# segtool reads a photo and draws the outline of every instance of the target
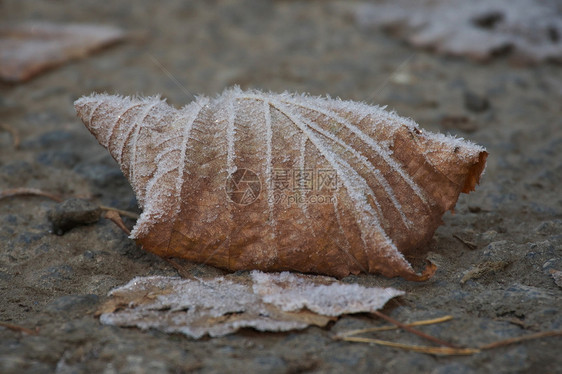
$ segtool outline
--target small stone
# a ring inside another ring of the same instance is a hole
[[[470,91],[466,91],[464,95],[464,100],[465,108],[470,111],[475,112],[484,112],[490,108],[490,104],[488,99],[474,93]]]
[[[86,200],[76,198],[72,198],[58,204],[48,212],[48,218],[52,225],[52,229],[55,234],[61,235],[77,226],[89,224],[97,222],[100,218],[101,210],[98,206]]]
[[[471,213],[480,213],[482,210],[482,208],[478,206],[470,205],[469,204],[468,209]]]

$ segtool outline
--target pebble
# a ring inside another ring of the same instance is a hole
[[[55,234],[61,235],[77,226],[89,224],[97,222],[100,218],[101,210],[98,206],[86,200],[76,198],[72,198],[55,205],[48,213],[48,218],[52,225],[52,229]]]

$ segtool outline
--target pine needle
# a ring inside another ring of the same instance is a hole
[[[107,211],[112,211],[116,212],[120,215],[126,217],[134,219],[138,219],[139,217],[139,215],[135,213],[107,206],[101,205],[98,207],[102,210]]]
[[[414,345],[405,344],[382,340],[369,338],[357,337],[345,337],[341,339],[345,341],[356,342],[369,343],[386,346],[423,353],[437,355],[470,355],[481,352],[479,349],[465,348],[438,347]]]
[[[383,326],[379,327],[362,329],[352,330],[339,335],[341,337],[353,335],[357,335],[362,333],[375,332],[395,330],[401,327],[394,325],[390,326]],[[437,318],[425,320],[417,321],[410,323],[404,325],[408,326],[419,326],[428,325],[445,322],[453,319],[453,317],[449,315]]]
[[[28,328],[4,322],[0,322],[0,327],[3,327],[11,330],[14,331],[22,332],[29,335],[36,335],[38,332],[36,328],[36,330],[32,330]]]
[[[407,326],[421,326],[444,322],[451,320],[453,316],[445,316],[443,317],[427,320],[417,321],[412,323],[392,326],[386,326],[373,328],[353,330],[339,334],[334,338],[345,341],[374,344],[391,347],[428,354],[437,355],[470,355],[478,353],[484,350],[492,349],[518,343],[520,342],[548,337],[558,336],[562,336],[562,330],[546,331],[526,335],[497,341],[475,348],[456,347],[442,346],[438,347],[415,345],[406,344],[370,338],[354,336],[356,335],[369,332],[376,332],[393,330]]]
[[[104,216],[107,220],[108,219],[113,222],[123,231],[128,235],[130,235],[131,231],[126,227],[118,211],[116,210],[110,209],[112,210],[107,210]]]
[[[64,200],[59,196],[39,189],[20,187],[22,188],[17,188],[0,191],[0,200],[5,198],[19,196],[27,195],[40,196],[46,197],[57,202],[61,202]]]
[[[504,346],[513,344],[529,340],[539,339],[539,338],[555,336],[562,336],[562,330],[555,330],[553,331],[547,331],[539,332],[518,337],[510,338],[494,342],[480,347],[481,350],[491,349]]]

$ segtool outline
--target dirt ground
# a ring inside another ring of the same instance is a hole
[[[448,213],[428,247],[428,257],[440,267],[434,277],[423,284],[365,274],[343,279],[365,285],[391,286],[406,291],[406,295],[388,304],[384,312],[403,322],[452,315],[452,322],[422,328],[428,333],[472,348],[497,340],[541,331],[562,329],[562,289],[556,285],[551,273],[562,268],[562,66],[548,63],[532,67],[516,66],[503,56],[485,64],[415,50],[381,31],[358,28],[340,1],[173,1],[101,2],[92,0],[48,2],[0,0],[0,22],[39,20],[117,25],[131,34],[127,41],[44,74],[24,84],[0,85],[0,121],[18,130],[22,145],[14,150],[9,132],[0,132],[0,190],[21,187],[39,188],[68,197],[90,195],[95,203],[138,212],[132,189],[107,151],[100,146],[76,117],[72,101],[91,92],[151,95],[161,93],[173,105],[182,106],[193,99],[158,66],[163,65],[190,93],[214,95],[231,85],[275,91],[307,92],[385,105],[417,121],[424,129],[453,133],[486,146],[490,154],[482,182],[475,192],[461,197],[454,214]],[[257,372],[280,373],[324,372],[455,373],[562,373],[562,337],[546,338],[481,352],[470,356],[440,357],[379,346],[333,340],[334,333],[384,324],[367,315],[345,316],[327,328],[313,328],[287,333],[260,333],[248,330],[221,338],[194,340],[181,336],[101,325],[93,313],[107,298],[107,292],[137,276],[178,274],[168,263],[141,250],[109,220],[75,228],[61,236],[53,234],[46,214],[56,203],[41,197],[20,197],[0,200],[0,321],[39,330],[35,335],[0,327],[0,373],[68,373],[99,372],[110,373]],[[412,344],[428,343],[406,332],[386,332],[375,337]]]

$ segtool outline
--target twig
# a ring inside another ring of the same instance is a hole
[[[345,337],[341,339],[345,341],[355,342],[370,343],[413,351],[422,353],[438,355],[470,355],[481,352],[478,349],[466,348],[438,347],[413,345],[399,343],[376,339],[357,337]]]
[[[117,211],[113,210],[108,210],[104,215],[105,218],[110,220],[113,222],[122,230],[128,235],[130,235],[131,231],[126,227],[122,220],[120,215]]]
[[[513,344],[524,341],[553,336],[562,336],[562,330],[556,330],[554,331],[547,331],[535,333],[518,337],[510,338],[494,342],[480,347],[481,350],[491,349],[508,345]]]
[[[375,344],[414,351],[422,353],[438,355],[469,355],[478,353],[484,350],[492,349],[518,343],[525,341],[554,336],[562,336],[562,330],[548,331],[535,333],[518,337],[510,338],[494,342],[475,348],[453,347],[444,346],[439,347],[412,345],[362,337],[350,336],[366,332],[381,331],[396,329],[395,325],[382,327],[348,331],[338,335],[335,339],[352,342],[368,343]],[[426,325],[448,321],[452,319],[451,315],[431,320],[426,320],[414,322],[404,326],[417,326]],[[382,318],[392,319],[379,312]],[[432,336],[430,340],[434,341]],[[402,323],[398,322],[397,326]]]
[[[31,188],[19,187],[21,188],[7,189],[9,190],[0,191],[0,200],[6,198],[11,197],[28,195],[41,196],[46,197],[57,202],[61,202],[64,200],[59,196],[39,189]]]
[[[11,330],[25,333],[29,335],[35,335],[37,334],[37,330],[32,330],[28,328],[8,323],[4,322],[0,322],[0,327],[3,327]]]
[[[458,240],[463,244],[469,248],[470,250],[474,250],[477,249],[477,245],[476,244],[466,240],[455,234],[451,235]]]
[[[343,338],[343,337],[347,336],[354,335],[371,332],[377,332],[393,330],[400,328],[399,326],[394,325],[390,326],[386,326],[371,328],[361,329],[348,331],[344,333],[338,336]],[[419,326],[428,325],[445,322],[453,319],[453,317],[449,315],[446,316],[427,320],[416,321],[405,325],[412,327],[413,326]]]
[[[46,197],[60,203],[65,200],[62,197],[45,191],[40,189],[20,187],[21,188],[7,189],[9,190],[0,191],[0,199],[11,197],[30,195],[37,196],[41,196]],[[123,216],[134,219],[138,219],[139,215],[135,213],[107,206],[101,205],[100,204],[99,209],[106,211],[113,211],[118,213]]]
[[[429,335],[411,327],[406,324],[400,322],[378,311],[374,311],[373,314],[405,330],[421,337],[428,340],[445,347],[454,348],[459,348],[453,344]]]
[[[139,215],[135,213],[107,206],[101,205],[98,207],[102,210],[107,211],[113,211],[118,213],[119,215],[134,219],[138,219],[139,217]]]

